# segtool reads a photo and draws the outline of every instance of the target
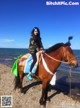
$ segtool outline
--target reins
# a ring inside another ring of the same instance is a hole
[[[46,53],[44,54],[49,57],[49,58],[58,62],[65,63],[63,64],[68,64],[68,62],[61,61],[53,57],[52,57]]]

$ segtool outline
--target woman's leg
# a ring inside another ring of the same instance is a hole
[[[30,72],[32,72],[32,70],[37,60],[36,55],[36,53],[32,54],[33,61],[30,68]]]
[[[33,79],[31,75],[32,74],[32,70],[36,62],[36,53],[32,54],[32,59],[33,61],[30,66],[30,71],[28,75],[27,76],[28,79],[31,80]]]

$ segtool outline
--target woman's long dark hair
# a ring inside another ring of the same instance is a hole
[[[40,31],[38,27],[35,27],[32,29],[31,36],[34,36],[34,30],[37,29],[38,33],[38,37],[40,37]]]

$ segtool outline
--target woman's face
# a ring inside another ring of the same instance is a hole
[[[38,30],[36,28],[34,31],[34,36],[37,36],[38,34]]]

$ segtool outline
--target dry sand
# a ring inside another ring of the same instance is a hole
[[[43,107],[39,105],[39,100],[41,96],[41,89],[42,85],[37,83],[37,84],[33,82],[37,82],[35,81],[37,80],[29,81],[24,77],[23,85],[24,87],[28,85],[29,84],[33,83],[34,85],[34,86],[28,89],[26,93],[26,94],[21,93],[20,90],[16,90],[16,91],[12,88],[14,88],[14,76],[11,72],[11,68],[5,65],[1,64],[0,65],[0,98],[3,95],[11,95],[13,98],[13,108],[39,108]],[[63,93],[61,91],[60,93],[55,90],[50,90],[52,91],[49,91],[48,95],[50,99],[50,102],[47,101],[46,108],[80,108],[80,102],[76,100],[74,100]],[[0,106],[1,108],[1,104]]]

